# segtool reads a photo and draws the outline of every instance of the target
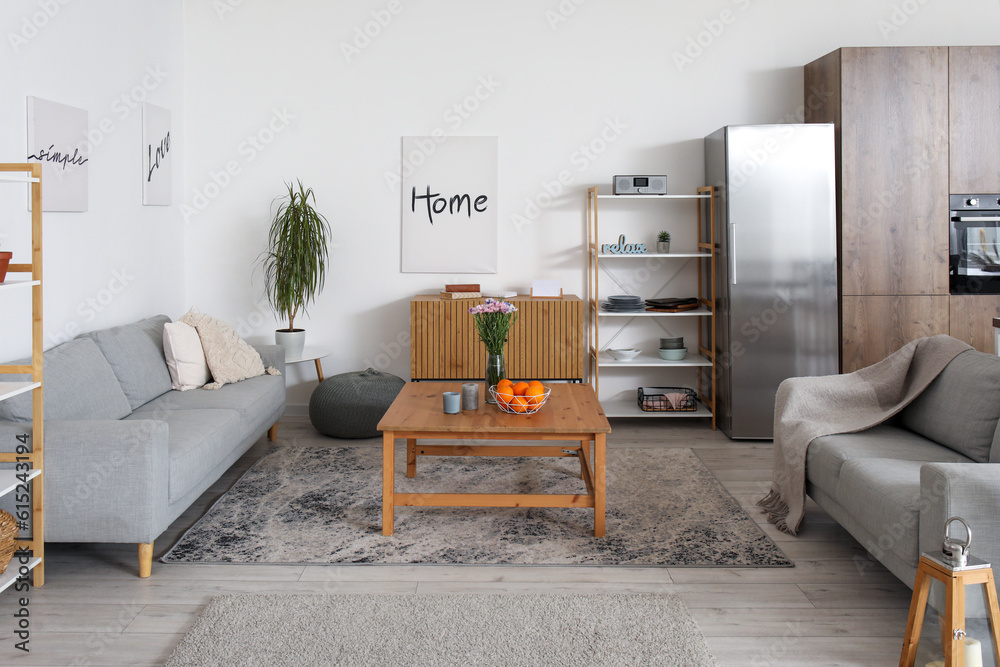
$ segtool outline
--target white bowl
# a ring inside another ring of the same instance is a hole
[[[658,352],[661,358],[665,360],[672,360],[676,361],[683,360],[687,354],[687,348],[669,349],[664,349],[660,348]]]
[[[621,348],[617,349],[608,349],[607,351],[614,359],[622,361],[629,361],[635,358],[640,354],[640,350],[632,348]]]

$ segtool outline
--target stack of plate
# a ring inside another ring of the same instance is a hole
[[[613,295],[601,304],[603,310],[611,312],[641,312],[645,310],[645,303],[641,297],[629,295]]]

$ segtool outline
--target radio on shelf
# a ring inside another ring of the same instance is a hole
[[[615,175],[613,183],[613,191],[615,195],[667,195],[667,175]]]

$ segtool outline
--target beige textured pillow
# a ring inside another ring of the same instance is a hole
[[[204,386],[205,389],[217,389],[228,383],[232,383],[265,374],[280,375],[280,371],[271,367],[265,369],[260,356],[254,348],[241,339],[232,327],[222,321],[202,313],[193,308],[178,321],[191,325],[196,329],[201,340],[208,366],[213,378],[213,382]]]
[[[165,323],[163,331],[163,346],[173,390],[185,391],[202,387],[212,379],[199,335],[194,327],[181,321]]]

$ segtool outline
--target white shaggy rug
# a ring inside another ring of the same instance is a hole
[[[588,667],[642,665],[697,667],[717,664],[683,601],[674,595],[650,594],[580,595],[462,595],[230,595],[215,597],[166,663],[167,667],[233,665],[266,667],[313,665],[364,666],[538,666]]]

